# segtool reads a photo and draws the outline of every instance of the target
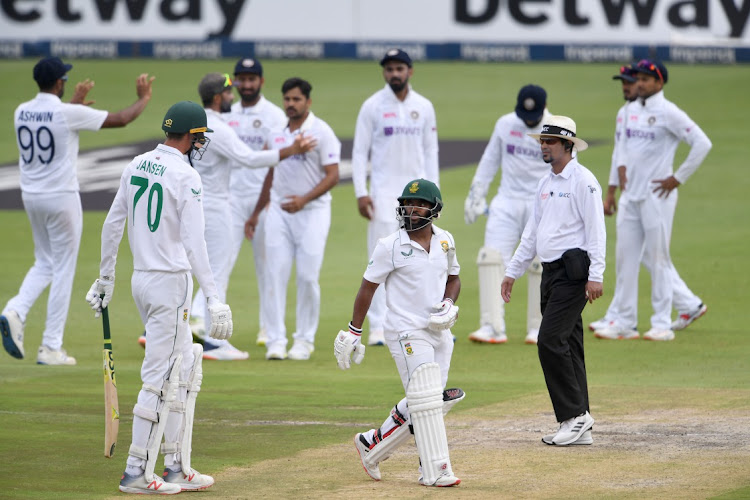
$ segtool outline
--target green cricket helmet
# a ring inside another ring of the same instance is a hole
[[[189,101],[181,101],[171,106],[165,116],[162,124],[162,128],[165,132],[178,134],[191,133],[197,133],[214,132],[207,127],[207,119],[205,111],[201,106],[196,103]]]
[[[420,229],[439,217],[440,212],[443,207],[442,196],[439,189],[436,184],[425,179],[420,178],[409,182],[405,187],[401,196],[398,197],[399,205],[396,210],[397,214],[397,218],[401,227],[408,231],[412,231]],[[421,200],[430,203],[429,214],[427,217],[419,216],[415,217],[417,221],[412,221],[412,215],[418,207],[411,205],[408,200]]]

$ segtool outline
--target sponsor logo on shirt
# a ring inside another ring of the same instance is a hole
[[[383,118],[396,118],[397,116],[398,115],[394,112],[386,112],[383,114]]]
[[[656,140],[656,135],[654,132],[636,129],[628,128],[626,130],[626,134],[628,138],[636,138],[652,140]]]
[[[540,148],[533,148],[533,149],[522,146],[518,146],[513,144],[506,144],[506,152],[511,155],[522,156],[538,159],[542,156]]]
[[[251,146],[256,145],[261,146],[265,144],[265,139],[261,136],[240,136],[241,140],[247,145]]]
[[[197,190],[191,188],[191,191],[194,197],[194,198],[198,198],[201,196],[202,188],[200,188]]]
[[[372,266],[373,262],[373,260],[370,260],[368,263],[368,267]]]
[[[588,188],[590,192],[590,193],[594,194],[593,193],[597,192],[597,188],[595,186],[589,185],[588,184]]]
[[[409,258],[413,256],[413,249],[410,249],[409,252],[400,251],[402,252],[400,252],[405,258]]]
[[[549,197],[551,193],[542,193],[541,195],[541,199],[543,200],[547,200]]]
[[[286,142],[284,137],[276,137],[274,140],[274,142],[277,144]]]
[[[384,127],[384,136],[402,135],[413,136],[421,135],[421,128],[419,127],[390,126],[388,127]]]
[[[231,120],[226,123],[232,128],[239,127],[240,124],[239,121],[235,120]]]
[[[558,197],[570,198],[571,193],[570,192],[566,193],[560,192],[558,193]]]
[[[515,137],[519,137],[522,138],[523,136],[523,134],[519,131],[515,130],[511,130],[510,135]]]

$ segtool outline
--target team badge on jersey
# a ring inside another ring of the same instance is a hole
[[[449,249],[449,246],[448,241],[442,240],[440,243],[443,250],[443,251],[447,253]]]
[[[254,119],[253,126],[255,128],[260,128],[262,124],[261,120],[257,119],[255,121]]]
[[[411,114],[410,113],[412,119],[417,120],[419,117],[419,113],[416,111],[412,111]]]
[[[404,350],[405,348],[406,355],[410,356],[414,354],[412,346],[411,347],[410,343],[405,343],[404,346]]]
[[[653,125],[656,121],[656,117],[654,116],[650,116],[648,119],[648,123],[649,125]]]
[[[183,311],[183,322],[187,322],[189,314],[188,316],[189,309],[187,308],[186,307]]]

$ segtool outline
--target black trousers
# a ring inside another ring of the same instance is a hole
[[[545,264],[541,284],[541,309],[543,317],[540,327],[538,341],[538,354],[548,390],[558,423],[577,416],[589,410],[589,403],[583,341],[583,326],[581,314],[587,301],[585,294],[585,285],[588,279],[578,280],[570,280],[561,261],[557,261],[551,265]]]

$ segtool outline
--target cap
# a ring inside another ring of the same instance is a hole
[[[162,130],[172,133],[178,134],[208,132],[214,132],[207,127],[207,120],[206,113],[203,107],[191,101],[180,101],[170,107],[166,114],[162,123]]]
[[[258,60],[251,58],[243,58],[236,63],[234,73],[236,75],[246,73],[256,74],[263,77],[263,71],[262,64]]]
[[[386,63],[390,61],[396,61],[404,63],[409,67],[412,67],[412,61],[410,57],[406,52],[399,48],[388,50],[380,62],[380,66],[385,66]]]
[[[51,86],[59,79],[63,78],[68,71],[73,68],[71,64],[65,64],[59,57],[47,57],[37,62],[33,70],[33,75],[34,79],[40,87],[45,88]]]
[[[624,65],[626,66],[621,66],[619,70],[619,74],[612,77],[613,80],[620,80],[632,83],[636,81],[635,75],[638,71],[635,71],[631,65]]]
[[[544,112],[546,105],[546,101],[547,93],[542,87],[530,84],[525,86],[520,89],[517,99],[517,104],[515,110],[518,117],[525,121],[531,121],[536,122],[540,120]]]
[[[203,77],[198,87],[198,91],[199,95],[204,102],[209,101],[216,95],[222,93],[225,89],[233,86],[231,78],[228,74],[210,73]]]
[[[665,83],[668,81],[668,73],[666,68],[661,62],[644,59],[636,64],[632,69],[637,73],[644,73],[655,77]]]

